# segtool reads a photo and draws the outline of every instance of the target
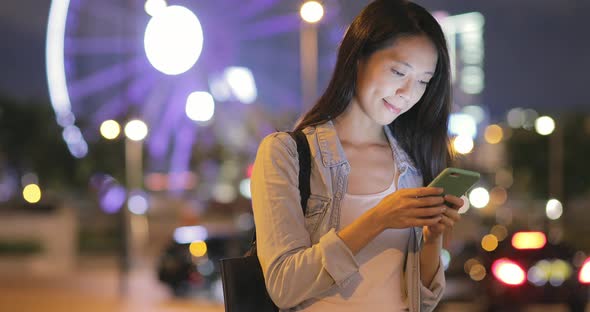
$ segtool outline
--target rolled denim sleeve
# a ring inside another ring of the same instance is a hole
[[[444,269],[442,265],[442,260],[441,260],[437,271],[432,281],[428,287],[424,286],[421,281],[419,282],[420,286],[420,291],[421,305],[420,312],[429,312],[434,310],[442,298],[446,284]]]
[[[295,143],[288,134],[279,132],[267,136],[260,144],[254,165],[251,181],[252,202],[257,236],[258,255],[269,294],[277,306],[282,309],[291,308],[308,299],[316,297],[336,285],[344,285],[351,275],[357,272],[359,266],[351,252],[333,229],[321,237],[318,243],[312,245],[310,236],[305,227],[305,222],[300,201],[298,174],[299,166]]]

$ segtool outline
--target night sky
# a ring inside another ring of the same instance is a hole
[[[485,63],[486,87],[483,94],[483,103],[497,120],[510,108],[515,106],[536,108],[542,113],[556,113],[575,110],[590,111],[590,91],[588,75],[590,70],[590,0],[419,0],[428,10],[445,10],[452,14],[480,11],[485,17]],[[0,49],[0,93],[24,99],[34,98],[49,101],[46,83],[44,53],[46,24],[50,0],[20,0],[16,1],[3,1],[0,5],[0,36],[3,40]],[[365,1],[353,0],[342,0],[346,7],[344,14],[348,17],[354,16]]]

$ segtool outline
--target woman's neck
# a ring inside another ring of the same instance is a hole
[[[341,142],[346,142],[354,145],[377,144],[387,144],[388,142],[385,134],[383,130],[383,126],[370,119],[365,113],[361,111],[359,107],[351,103],[347,110],[333,120],[339,138]]]

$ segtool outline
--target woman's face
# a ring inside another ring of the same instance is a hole
[[[375,52],[366,59],[360,62],[358,68],[356,88],[353,105],[359,105],[361,110],[371,119],[382,125],[390,124],[399,116],[413,107],[420,99],[424,93],[429,82],[434,74],[438,58],[437,51],[433,43],[426,36],[417,35],[413,36],[400,37],[390,46]]]

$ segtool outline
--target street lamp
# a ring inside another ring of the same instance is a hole
[[[106,120],[101,124],[100,128],[100,132],[101,134],[105,139],[112,140],[116,139],[119,136],[120,132],[120,125],[114,120]]]
[[[303,20],[309,23],[315,23],[319,21],[320,21],[324,14],[324,10],[322,5],[319,2],[315,1],[306,1],[302,6],[300,10],[300,14]]]
[[[143,158],[143,141],[148,133],[148,127],[144,122],[138,119],[135,119],[128,122],[125,126],[124,131],[126,139],[125,144],[126,173],[127,187],[129,191],[140,189],[142,185],[143,175],[143,170],[142,166]],[[148,228],[146,215],[129,214],[128,208],[125,213],[129,221],[130,229],[130,235],[131,259],[136,258],[147,239],[147,234]]]
[[[121,272],[120,289],[122,294],[126,294],[128,286],[127,275],[132,261],[136,260],[142,247],[144,247],[148,236],[148,226],[147,219],[144,215],[130,214],[130,207],[129,202],[135,203],[139,199],[130,196],[125,209],[121,209],[119,223],[122,235],[122,243],[120,247],[121,252],[120,257]],[[142,121],[138,119],[128,121],[124,128],[125,142],[125,162],[126,186],[129,191],[140,189],[142,184],[143,176],[142,166],[143,158],[143,141],[148,134],[148,126]],[[105,120],[100,127],[100,133],[105,139],[112,140],[116,139],[121,134],[121,127],[117,121],[113,120]]]
[[[303,112],[307,105],[312,105],[317,96],[318,74],[318,53],[317,24],[322,18],[324,14],[324,9],[321,3],[314,1],[307,1],[301,6],[300,13],[302,20],[300,31],[300,50],[302,97]]]

